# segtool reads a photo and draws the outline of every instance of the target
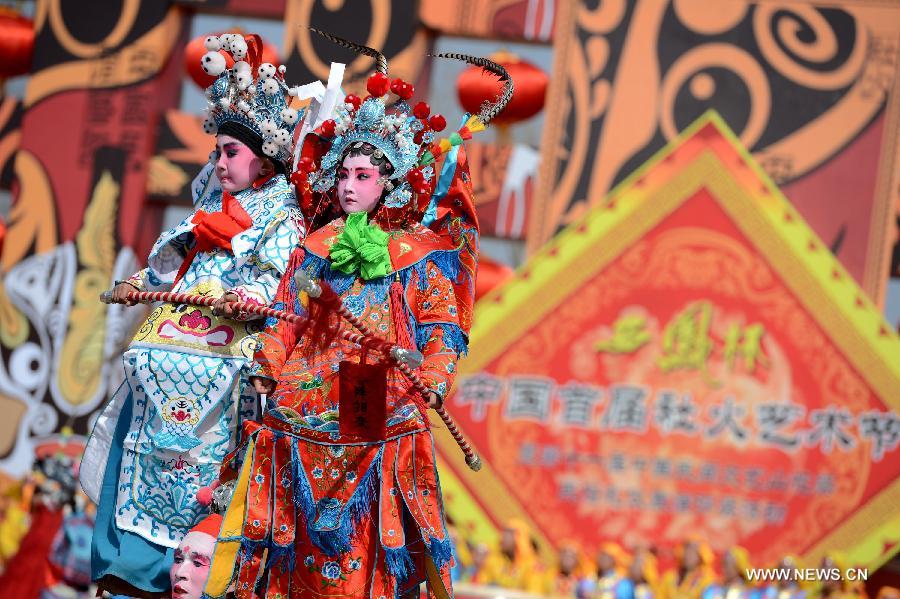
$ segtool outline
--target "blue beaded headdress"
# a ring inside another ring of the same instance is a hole
[[[294,129],[301,117],[297,110],[290,107],[290,98],[297,94],[296,88],[289,88],[284,81],[285,66],[281,65],[277,68],[270,63],[261,63],[262,49],[261,39],[256,35],[224,34],[205,38],[205,45],[208,51],[201,59],[201,66],[206,73],[218,77],[206,91],[208,113],[204,123],[204,131],[214,135],[225,122],[235,122],[260,137],[262,153],[285,166],[290,166],[293,151]],[[226,68],[226,58],[223,52],[229,53],[235,61],[233,68]]]
[[[386,177],[385,187],[388,191],[383,204],[389,208],[410,207],[413,194],[430,194],[433,187],[434,171],[430,164],[440,152],[442,146],[457,145],[482,128],[504,108],[511,98],[513,90],[512,80],[502,67],[488,60],[462,55],[440,55],[479,65],[496,74],[506,85],[496,101],[485,106],[480,115],[472,117],[462,129],[439,143],[434,142],[434,134],[445,128],[446,122],[441,115],[431,115],[429,106],[422,101],[412,109],[408,103],[414,92],[413,86],[399,79],[390,80],[387,76],[387,61],[381,53],[371,48],[348,41],[328,33],[313,29],[317,33],[343,46],[376,58],[376,72],[366,81],[370,96],[363,100],[353,96],[347,96],[343,105],[336,110],[333,120],[325,123],[322,128],[324,138],[331,137],[330,146],[317,169],[308,173],[308,183],[315,192],[325,192],[335,186],[336,172],[348,149],[367,143],[375,147],[376,156],[386,158],[394,169]],[[388,108],[388,90],[400,98]]]
[[[380,98],[371,97],[362,102],[357,111],[349,102],[335,112],[335,137],[327,154],[323,157],[319,171],[311,176],[310,181],[315,191],[323,192],[335,185],[335,173],[346,150],[358,144],[367,143],[379,150],[394,168],[389,178],[391,190],[385,200],[385,205],[392,208],[402,207],[410,202],[412,191],[406,179],[407,174],[418,165],[420,146],[415,140],[416,133],[423,130],[423,124],[411,114],[405,102],[398,103],[392,113],[387,114],[384,101]],[[423,142],[430,143],[432,132],[427,132],[422,135]],[[426,180],[430,180],[433,173],[431,168],[422,173]]]

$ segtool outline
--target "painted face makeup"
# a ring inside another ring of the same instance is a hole
[[[206,533],[193,531],[187,534],[182,540],[174,554],[174,562],[170,570],[170,579],[172,587],[172,599],[200,599],[209,575],[211,561],[216,541],[214,537]]]
[[[218,135],[216,147],[218,154],[218,158],[215,164],[216,170],[222,189],[230,193],[234,193],[249,188],[259,176],[264,164],[263,159],[258,156],[247,146],[235,138],[227,135]]]
[[[340,205],[345,213],[370,212],[377,206],[385,186],[377,181],[381,176],[377,167],[373,165],[369,157],[364,155],[348,156],[338,170],[337,193]]]

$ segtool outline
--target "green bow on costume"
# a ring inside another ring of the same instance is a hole
[[[357,212],[348,215],[344,229],[329,250],[333,268],[347,274],[359,273],[364,280],[369,280],[386,276],[391,272],[391,264],[388,243],[389,236],[375,224],[367,224],[367,212]]]

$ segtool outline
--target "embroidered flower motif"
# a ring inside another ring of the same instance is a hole
[[[344,455],[346,449],[342,446],[330,446],[329,451],[333,457],[338,458]]]
[[[326,561],[322,567],[321,572],[323,577],[330,580],[336,580],[341,577],[342,572],[340,566],[338,562],[330,561]]]
[[[345,477],[348,482],[353,483],[357,478],[357,473],[353,471],[349,471],[345,473]]]
[[[361,567],[362,558],[356,558],[354,559],[350,559],[348,563],[348,565],[349,569],[355,571],[360,569]]]
[[[265,481],[265,477],[261,474],[257,474],[255,477],[255,481],[256,483],[261,484]]]
[[[331,460],[329,458],[325,458],[324,463],[327,466],[331,464]]]
[[[304,565],[308,567],[312,567],[315,563],[314,555],[310,554],[304,560]]]
[[[414,494],[412,490],[408,490],[407,495],[408,499],[412,500],[413,498],[414,500]]]
[[[322,478],[323,474],[323,470],[317,466],[311,471],[313,477],[317,479],[318,479]]]
[[[389,491],[390,495],[392,496],[396,496],[398,493],[398,489],[395,487],[391,487]]]
[[[338,479],[340,476],[340,471],[336,468],[331,470],[330,475],[332,479]]]
[[[429,489],[423,489],[422,491],[422,495],[427,497],[428,495],[429,497],[430,493]]]
[[[386,532],[388,532],[388,536],[392,537],[395,535],[395,531],[394,529],[390,529]]]

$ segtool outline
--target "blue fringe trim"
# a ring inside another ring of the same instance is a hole
[[[350,550],[350,541],[360,523],[369,516],[380,482],[381,459],[383,449],[379,449],[378,454],[359,483],[349,502],[343,507],[338,526],[331,530],[316,530],[314,526],[317,518],[318,509],[313,497],[311,487],[294,444],[293,459],[295,470],[294,502],[301,510],[311,542],[328,556],[335,556]]]
[[[385,548],[385,560],[387,569],[390,574],[400,582],[404,581],[408,578],[413,566],[413,562],[406,545],[398,548]]]
[[[397,272],[405,289],[407,288],[413,272],[417,275],[418,281],[418,289],[423,290],[428,288],[427,273],[428,263],[431,263],[447,278],[455,282],[458,278],[460,269],[459,250],[448,250],[431,252],[421,260],[410,266]]]
[[[436,329],[440,328],[443,332],[443,341],[446,347],[452,350],[459,356],[466,355],[468,350],[468,338],[458,325],[450,323],[429,323],[427,324],[418,324],[415,330],[415,343],[417,348],[423,348],[430,338]]]
[[[266,540],[253,541],[246,539],[242,539],[239,554],[239,563],[243,565],[252,558],[257,551],[261,548],[265,548],[268,544]]]
[[[278,545],[273,543],[269,551],[267,568],[279,568],[282,572],[286,570],[292,572],[295,568],[295,549],[293,544],[285,546]]]
[[[296,443],[292,443],[292,463],[294,467],[294,477],[293,502],[303,515],[304,523],[308,527],[315,519],[315,504],[310,484],[299,456],[298,447]]]
[[[429,550],[431,557],[437,569],[440,570],[443,565],[450,563],[453,558],[453,547],[451,539],[448,537],[441,541],[434,537],[430,538]]]
[[[301,267],[305,270],[311,278],[317,279],[321,278],[327,281],[338,296],[344,294],[352,286],[356,279],[356,274],[346,274],[342,272],[331,269],[331,262],[328,258],[323,258],[311,252],[307,252]]]

